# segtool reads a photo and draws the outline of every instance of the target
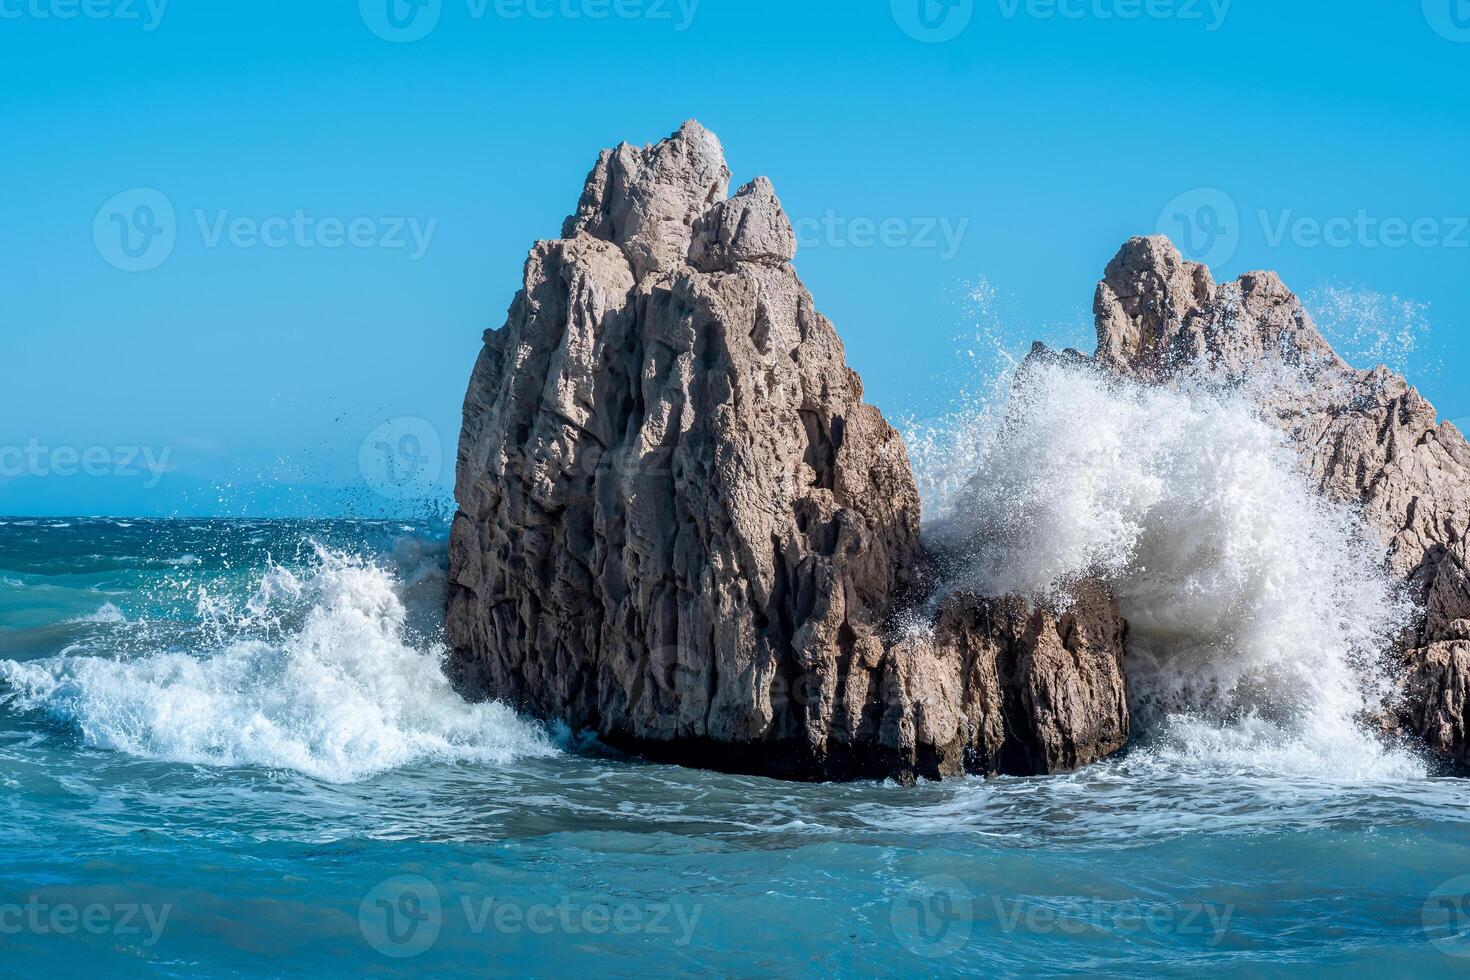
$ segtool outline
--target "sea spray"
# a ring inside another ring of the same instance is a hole
[[[407,613],[393,576],[374,562],[319,547],[304,567],[269,566],[243,603],[198,588],[197,610],[213,643],[201,651],[161,650],[125,659],[91,656],[61,656],[33,662],[0,661],[0,679],[10,684],[13,708],[41,713],[78,731],[88,744],[146,758],[184,763],[292,769],[329,782],[349,782],[422,760],[500,763],[556,752],[544,732],[499,703],[468,704],[455,693],[441,670],[442,647],[417,648],[408,641]]]
[[[933,503],[925,533],[947,557],[948,586],[993,594],[1018,593],[1065,605],[1070,588],[1082,579],[1101,578],[1113,588],[1131,627],[1129,654],[1130,697],[1140,734],[1169,752],[1183,751],[1196,761],[1329,769],[1347,778],[1420,770],[1417,760],[1383,747],[1361,724],[1387,691],[1381,659],[1413,610],[1383,569],[1382,552],[1348,508],[1326,500],[1311,487],[1280,432],[1265,422],[1246,395],[1204,383],[1148,387],[1114,378],[1079,360],[1036,358],[1018,371],[1004,410],[969,416],[988,421],[969,486]]]
[[[68,620],[68,624],[93,624],[106,625],[122,623],[126,621],[126,617],[116,605],[110,602],[104,602],[95,612]]]
[[[949,517],[958,501],[966,494],[988,446],[992,442],[1016,372],[1023,362],[1011,352],[1016,339],[1008,327],[1006,304],[995,286],[985,276],[964,283],[958,301],[972,329],[956,339],[958,355],[945,374],[943,389],[958,393],[955,406],[940,416],[931,418],[903,417],[898,420],[905,438],[926,522],[931,527]]]

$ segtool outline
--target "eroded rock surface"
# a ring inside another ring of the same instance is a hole
[[[895,666],[901,695],[886,719],[899,745],[932,746],[939,750],[933,766],[940,775],[961,772],[1039,774],[1070,771],[1108,756],[1127,744],[1129,721],[1124,659],[1128,629],[1113,597],[1099,584],[1083,584],[1065,614],[1058,615],[1017,597],[986,599],[962,594],[945,601],[931,635],[907,639],[896,648]]]
[[[537,243],[505,326],[488,334],[467,393],[458,462],[447,619],[452,671],[467,688],[653,756],[688,764],[804,779],[939,776],[962,772],[1046,773],[1075,767],[1122,748],[1129,727],[1121,670],[1125,626],[1111,597],[1098,590],[1061,617],[1013,600],[950,598],[937,622],[902,639],[895,618],[925,596],[929,563],[919,541],[919,500],[904,444],[863,394],[831,323],[819,313],[791,266],[796,240],[770,182],[760,178],[726,200],[729,173],[714,135],[691,121],[670,139],[641,150],[627,145],[602,153],[561,240]]]
[[[1273,273],[1255,272],[1218,286],[1204,266],[1184,260],[1166,237],[1131,239],[1109,265],[1096,293],[1098,360],[1114,372],[1144,380],[1162,380],[1181,372],[1202,370],[1227,383],[1246,386],[1267,417],[1288,435],[1306,470],[1328,496],[1359,507],[1365,523],[1381,538],[1389,569],[1408,585],[1425,614],[1405,654],[1403,718],[1440,755],[1461,766],[1470,764],[1466,711],[1470,684],[1470,578],[1467,574],[1467,531],[1470,527],[1470,445],[1452,424],[1439,422],[1434,408],[1404,378],[1384,367],[1356,371],[1335,354],[1294,294]]]

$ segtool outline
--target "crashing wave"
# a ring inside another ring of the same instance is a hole
[[[972,481],[958,490],[948,478],[926,481],[948,492],[926,499],[926,536],[948,557],[947,587],[991,595],[1016,593],[1063,606],[1074,585],[1099,578],[1112,588],[1130,625],[1128,678],[1135,728],[1145,746],[1188,762],[1334,772],[1344,778],[1424,773],[1419,759],[1384,743],[1364,722],[1390,689],[1383,657],[1414,615],[1414,607],[1384,568],[1382,549],[1348,506],[1328,500],[1309,482],[1281,431],[1265,422],[1247,390],[1200,381],[1159,387],[1116,378],[1083,359],[1035,357],[1017,371],[1002,410],[967,411],[956,423],[980,426],[967,436],[936,429],[939,445],[973,444]],[[914,458],[952,466],[931,437],[921,438]]]
[[[10,684],[13,708],[41,713],[80,732],[87,744],[150,759],[217,766],[255,766],[294,770],[325,781],[350,783],[396,767],[432,760],[498,764],[557,751],[544,732],[498,703],[468,704],[453,690],[441,669],[443,648],[429,643],[418,649],[409,641],[408,614],[393,575],[369,561],[319,548],[313,560],[302,570],[271,566],[243,605],[200,589],[198,608],[218,643],[197,653],[161,651],[130,659],[65,655],[37,662],[0,661],[0,679]]]

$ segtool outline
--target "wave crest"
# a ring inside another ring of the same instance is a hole
[[[131,659],[68,655],[35,662],[0,661],[0,679],[12,686],[11,705],[77,728],[88,744],[145,758],[192,764],[288,768],[330,782],[353,782],[387,770],[426,760],[506,763],[520,757],[552,755],[556,750],[543,730],[499,703],[467,704],[442,673],[443,646],[427,643],[419,650],[408,640],[407,613],[393,575],[370,561],[318,547],[305,568],[270,567],[243,604],[199,590],[198,610],[218,645],[200,655],[166,650]]]

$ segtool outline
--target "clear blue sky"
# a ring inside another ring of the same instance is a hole
[[[1091,348],[1092,286],[1120,242],[1182,212],[1197,222],[1195,247],[1215,249],[1221,275],[1272,267],[1304,295],[1335,281],[1360,309],[1374,293],[1409,304],[1419,345],[1410,373],[1448,418],[1470,416],[1470,228],[1470,0],[1233,0],[1006,0],[809,3],[727,0],[434,0],[421,10],[390,0],[252,1],[0,0],[0,203],[0,365],[0,513],[266,513],[390,509],[374,492],[325,493],[318,485],[359,483],[359,449],[384,419],[424,418],[451,464],[461,398],[484,328],[501,324],[531,241],[556,234],[601,146],[656,140],[695,116],[721,136],[738,183],[767,173],[791,214],[808,222],[797,268],[841,333],[871,400],[895,417],[943,411],[968,369],[956,355],[975,327],[961,298],[976,280],[990,283],[1014,345],[1038,336]],[[119,235],[160,227],[137,188],[157,190],[174,212],[172,249],[155,269],[132,272]],[[139,456],[132,476],[70,475],[68,446],[100,472],[124,464],[114,450],[137,446],[169,459],[155,486]],[[387,430],[389,444],[425,447],[415,422]],[[1332,244],[1317,240],[1311,223],[1335,220]],[[868,244],[863,222],[888,228],[888,241]]]

